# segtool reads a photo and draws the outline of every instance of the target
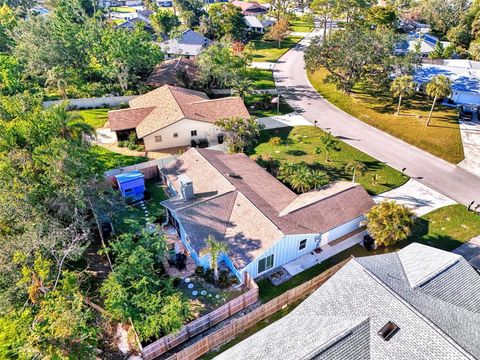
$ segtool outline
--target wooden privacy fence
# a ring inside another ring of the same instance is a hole
[[[252,280],[248,276],[245,283],[250,290],[206,315],[199,318],[187,324],[177,333],[166,336],[143,348],[142,355],[145,360],[152,360],[179,345],[190,338],[208,329],[212,326],[226,319],[258,301],[259,297],[258,285]]]
[[[277,312],[288,305],[306,297],[317,289],[351,259],[347,259],[336,265],[314,278],[288,291],[249,313],[244,316],[233,321],[221,329],[203,338],[194,344],[171,356],[167,360],[194,360],[207,353],[213,349],[231,340],[257,323],[262,320]],[[145,359],[154,359],[151,357]]]
[[[171,156],[148,161],[141,163],[128,166],[107,171],[104,174],[106,178],[110,178],[116,175],[133,170],[137,170],[141,171],[144,175],[145,179],[149,179],[154,178],[158,176],[159,171],[158,169],[163,167],[172,161],[176,159],[176,156]]]

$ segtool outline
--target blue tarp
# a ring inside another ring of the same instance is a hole
[[[143,173],[137,170],[124,173],[115,176],[116,179],[123,197],[126,198],[132,198],[135,200],[142,200],[144,197],[145,186]]]

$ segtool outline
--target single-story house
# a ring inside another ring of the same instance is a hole
[[[428,83],[435,75],[443,75],[448,77],[452,82],[452,93],[450,96],[451,101],[458,105],[472,105],[476,106],[480,105],[480,62],[477,61],[458,59],[437,60],[435,64],[423,64],[416,72],[414,76],[415,82],[420,85]]]
[[[160,47],[165,54],[165,58],[168,59],[177,57],[181,56],[185,57],[190,58],[198,56],[201,51],[212,43],[212,40],[205,37],[199,33],[190,29],[183,32],[178,38],[170,39],[160,43]]]
[[[248,15],[244,17],[244,18],[248,28],[248,31],[263,33],[267,30],[268,27],[273,26],[274,22],[270,20],[261,20],[257,17],[252,15]]]
[[[139,24],[143,25],[144,29],[148,31],[153,31],[153,29],[150,24],[150,20],[148,22],[141,18],[137,16],[130,19],[126,20],[115,27],[122,29],[132,30]]]
[[[157,4],[162,7],[172,7],[173,5],[173,0],[157,0]]]
[[[205,248],[207,236],[211,235],[218,241],[225,242],[229,249],[221,258],[237,277],[243,280],[247,273],[252,279],[266,274],[274,269],[315,250],[332,249],[351,234],[356,234],[363,230],[362,223],[365,214],[375,203],[362,186],[349,182],[337,182],[320,189],[297,195],[247,156],[243,154],[230,155],[216,150],[192,148],[160,170],[171,197],[161,204],[166,208],[168,221],[177,231],[183,243],[197,264],[208,267],[208,255],[200,256],[201,251]]]
[[[166,60],[156,66],[147,79],[146,84],[153,87],[159,87],[165,85],[184,86],[184,82],[179,80],[179,74],[183,72],[190,83],[194,82],[197,76],[198,66],[195,60],[182,57]]]
[[[146,94],[137,97],[129,101],[130,108],[118,110],[109,111],[108,116],[109,128],[116,133],[119,140],[127,138],[130,133],[135,131],[139,140],[143,140],[146,151],[157,150],[191,145],[192,140],[206,139],[210,142],[217,140],[218,136],[223,131],[215,126],[215,122],[220,119],[234,116],[248,118],[249,113],[240,97],[230,97],[215,99],[209,99],[205,93],[179,87],[165,85]]]
[[[217,356],[217,360],[339,359],[346,360],[373,360],[390,359],[401,360],[424,359],[439,360],[480,359],[480,276],[461,256],[414,242],[398,252],[352,259],[311,295],[286,316],[254,334]]]
[[[251,2],[234,0],[232,3],[234,6],[239,7],[242,11],[243,15],[248,16],[262,16],[268,13],[268,9],[257,2]]]
[[[414,32],[416,33],[410,33],[406,41],[396,44],[395,53],[398,55],[404,55],[410,52],[416,51],[418,47],[420,53],[423,58],[427,58],[435,49],[438,42],[442,44],[444,48],[448,47],[450,44],[450,42],[440,41],[436,36],[429,34]]]

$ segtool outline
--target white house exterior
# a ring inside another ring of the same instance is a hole
[[[212,236],[218,241],[226,242],[230,251],[221,257],[237,277],[242,280],[247,273],[253,278],[266,274],[274,269],[315,250],[330,249],[360,230],[364,215],[374,203],[363,187],[350,182],[337,182],[323,188],[298,195],[294,193],[244,154],[229,155],[218,151],[192,148],[168,165],[160,170],[169,189],[170,199],[162,203],[167,210],[168,222],[177,229],[179,236],[194,260],[200,265],[209,267],[208,256],[199,257],[208,236]]]
[[[240,97],[229,97],[217,99],[209,99],[205,93],[169,85],[165,85],[145,94],[137,97],[129,101],[130,108],[126,109],[110,111],[108,115],[110,129],[116,133],[118,139],[127,138],[130,133],[135,131],[139,140],[143,140],[146,151],[166,149],[177,147],[190,146],[193,140],[205,139],[211,142],[216,140],[221,131],[214,123],[219,119],[231,117],[249,118],[249,113]]]

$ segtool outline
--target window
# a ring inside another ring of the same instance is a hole
[[[299,250],[302,250],[306,248],[307,240],[308,239],[303,239],[302,241],[301,239],[299,246]]]
[[[192,129],[191,134],[192,137],[197,136],[197,130],[193,130]]]
[[[160,135],[156,136],[155,137],[155,142],[162,142],[162,136]]]
[[[274,254],[270,255],[265,258],[259,260],[258,263],[258,274],[259,274],[273,267],[274,259]]]
[[[173,133],[173,137],[176,138],[178,137],[178,133]]]

